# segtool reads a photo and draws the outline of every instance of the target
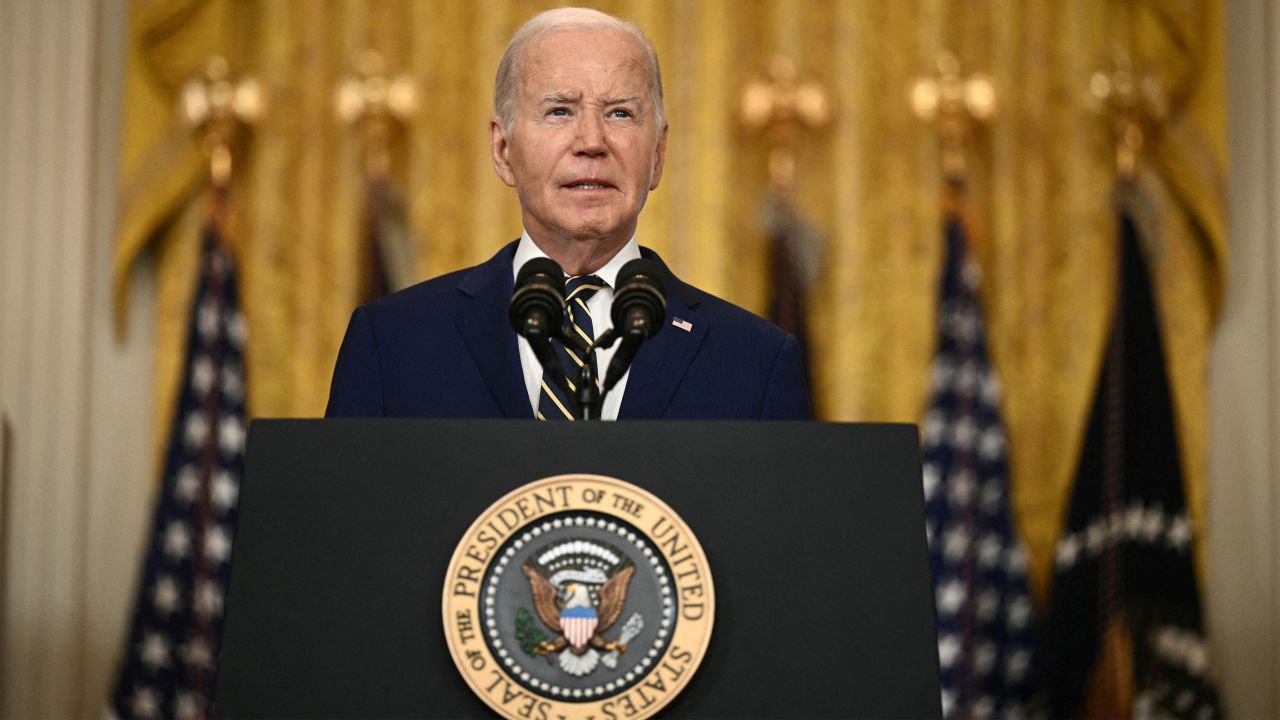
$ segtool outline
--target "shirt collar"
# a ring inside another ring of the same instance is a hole
[[[601,279],[611,288],[616,287],[616,278],[619,271],[626,262],[641,257],[637,240],[634,234],[631,239],[602,267],[593,274]],[[518,273],[520,268],[531,259],[547,256],[534,242],[526,230],[521,237],[513,259],[513,277]]]

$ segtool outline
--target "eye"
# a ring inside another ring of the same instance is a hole
[[[617,118],[629,118],[634,117],[634,113],[630,109],[624,108],[615,108],[609,111],[609,116]]]
[[[547,115],[550,116],[561,117],[569,115],[569,110],[564,107],[554,107],[547,110]]]

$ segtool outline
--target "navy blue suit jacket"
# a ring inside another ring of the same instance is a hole
[[[523,377],[516,335],[507,318],[513,287],[512,265],[516,243],[511,243],[486,263],[427,281],[355,309],[341,347],[331,386],[327,416],[371,416],[485,418],[533,418]],[[684,418],[689,419],[811,419],[807,387],[796,340],[765,320],[680,281],[662,263],[668,302],[667,316],[660,331],[642,345],[633,362],[618,419]],[[688,332],[671,324],[676,318],[692,324]],[[662,262],[653,252],[642,248],[642,255]]]

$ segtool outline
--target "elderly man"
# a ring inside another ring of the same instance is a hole
[[[656,260],[667,292],[667,314],[661,331],[641,346],[629,370],[606,397],[601,415],[606,419],[671,418],[808,419],[811,413],[796,340],[764,320],[677,280],[654,253],[636,244],[637,216],[663,173],[667,135],[657,54],[637,26],[591,9],[563,8],[536,15],[515,33],[499,65],[489,128],[492,158],[498,176],[518,193],[525,233],[486,263],[430,280],[355,310],[336,364],[327,414],[333,416],[500,417],[554,420],[573,419],[573,399],[548,377],[529,343],[512,329],[507,313],[517,271],[530,259],[549,256],[569,275],[567,318],[585,338],[598,337],[609,328],[613,289],[620,267],[638,257]],[[557,348],[571,383],[580,355]],[[600,371],[607,367],[614,349],[595,352]]]

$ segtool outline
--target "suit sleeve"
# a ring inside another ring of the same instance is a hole
[[[383,390],[380,361],[375,337],[366,310],[362,307],[354,311],[340,349],[332,380],[326,417],[375,417],[384,415]]]
[[[784,340],[772,368],[768,382],[762,410],[761,420],[813,420],[807,381],[798,343],[794,337],[788,334]]]

